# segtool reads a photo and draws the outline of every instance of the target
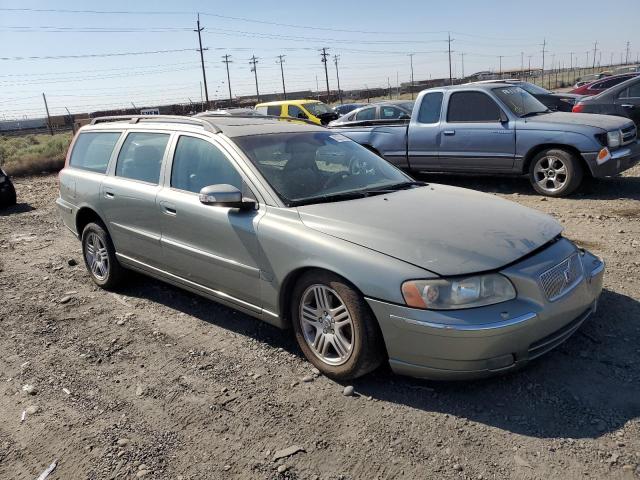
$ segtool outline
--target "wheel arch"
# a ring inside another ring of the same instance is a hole
[[[75,219],[75,225],[78,237],[81,237],[83,231],[87,224],[94,222],[100,223],[104,228],[108,230],[105,223],[97,212],[92,208],[88,206],[83,206],[77,211]]]
[[[584,173],[591,175],[591,171],[587,161],[584,158],[579,150],[575,147],[570,145],[559,143],[546,143],[532,147],[526,154],[524,158],[522,172],[524,174],[528,174],[533,160],[538,154],[545,150],[552,149],[558,149],[567,151],[575,155],[583,168]]]

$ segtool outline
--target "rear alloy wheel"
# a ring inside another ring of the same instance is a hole
[[[578,158],[573,153],[559,149],[548,149],[538,154],[532,161],[529,174],[531,183],[536,191],[543,195],[557,197],[568,195],[573,192],[580,186],[583,176],[583,170]]]
[[[101,224],[95,223],[89,223],[84,229],[82,235],[82,242],[83,256],[86,267],[93,281],[102,288],[109,289],[115,288],[121,282],[123,268],[120,265],[115,255],[115,251],[109,235]]]
[[[360,294],[339,277],[328,272],[316,271],[305,274],[296,284],[291,312],[296,339],[307,359],[323,373],[329,377],[341,380],[353,379],[369,372],[376,368],[384,357],[380,332],[376,323]]]

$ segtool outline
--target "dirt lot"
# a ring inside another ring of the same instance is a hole
[[[430,180],[486,190],[554,215],[566,226],[566,235],[606,259],[608,271],[598,313],[568,342],[522,371],[486,381],[467,383],[434,383],[398,377],[384,368],[354,383],[356,397],[343,396],[343,386],[313,373],[289,334],[181,290],[135,274],[121,294],[108,293],[93,286],[82,264],[80,245],[60,223],[53,204],[57,194],[55,175],[17,179],[19,206],[0,212],[0,479],[34,479],[55,460],[58,466],[48,479],[117,478],[190,479],[373,479],[377,478],[472,479],[640,479],[640,167],[620,178],[596,182],[587,193],[568,199],[545,199],[532,194],[525,180],[433,176]],[[296,445],[302,451],[275,461],[277,451]],[[33,387],[32,395],[23,390],[26,384]]]

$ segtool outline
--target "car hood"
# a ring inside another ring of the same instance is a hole
[[[625,126],[629,123],[629,119],[614,116],[584,113],[558,112],[552,112],[524,119],[525,121],[524,125],[534,128],[539,127],[547,127],[551,124],[560,125],[565,125],[588,126],[603,129],[608,131],[621,128]]]
[[[495,196],[466,189],[439,185],[430,185],[423,187],[353,200],[318,204],[298,207],[301,220],[309,228],[365,247],[423,268],[437,274],[448,276],[495,270],[513,262],[542,246],[562,232],[562,226],[549,216]]]

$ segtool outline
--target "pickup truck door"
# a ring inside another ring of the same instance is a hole
[[[454,91],[449,94],[446,119],[440,124],[440,148],[439,153],[441,171],[453,171],[512,172],[515,155],[515,122],[511,121],[492,97],[484,91],[471,90],[469,91]]]
[[[117,162],[110,175],[106,176],[102,183],[100,205],[117,253],[151,265],[158,265],[162,260],[162,255],[160,239],[160,215],[156,207],[156,197],[159,190],[163,161],[170,134],[153,132],[131,131],[125,138],[117,158]]]
[[[441,116],[443,97],[443,92],[439,91],[435,91],[425,94],[422,98],[420,105],[414,108],[414,117],[410,122],[407,134],[407,149],[409,168],[412,170],[439,170],[439,143]]]
[[[206,289],[209,293],[255,311],[261,306],[259,261],[260,253],[256,232],[258,223],[263,214],[264,210],[247,211],[203,204],[199,200],[199,192],[203,187],[216,184],[229,184],[245,191],[245,197],[253,196],[224,146],[214,140],[194,134],[179,134],[169,152],[171,159],[166,169],[164,186],[158,194],[158,212],[160,219],[164,260],[162,269],[178,277],[188,285]]]

